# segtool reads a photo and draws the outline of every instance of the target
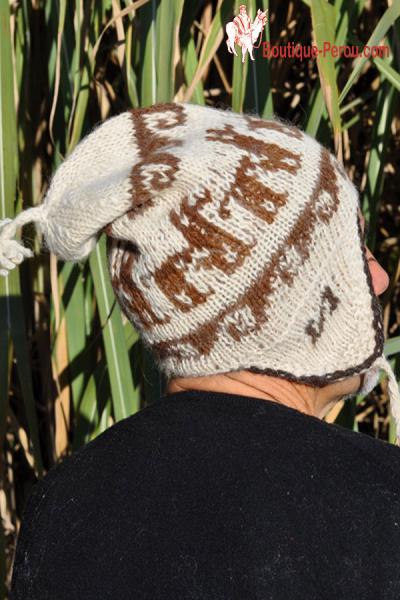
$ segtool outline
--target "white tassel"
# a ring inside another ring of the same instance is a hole
[[[37,207],[30,208],[22,212],[14,219],[6,218],[0,221],[0,275],[6,277],[12,269],[22,262],[25,258],[33,256],[33,252],[19,241],[14,238],[18,227],[33,221],[39,222],[43,222],[45,214],[44,205],[41,204]]]
[[[388,377],[388,392],[390,404],[390,411],[393,418],[395,422],[396,428],[396,436],[397,440],[396,445],[400,446],[400,393],[398,384],[394,373],[391,367],[389,362],[385,356],[381,356],[374,364],[380,368],[385,371]]]

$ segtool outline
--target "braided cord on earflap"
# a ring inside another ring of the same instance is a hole
[[[31,222],[43,223],[45,215],[44,205],[42,204],[36,207],[30,208],[22,212],[14,219],[7,218],[0,220],[0,275],[5,276],[26,258],[34,256],[32,250],[24,246],[23,243],[15,239],[16,232],[19,227]]]
[[[388,378],[387,383],[387,388],[390,405],[390,411],[396,427],[396,445],[400,446],[400,393],[398,384],[394,373],[389,362],[386,357],[383,355],[378,358],[373,365],[381,369],[386,373]]]

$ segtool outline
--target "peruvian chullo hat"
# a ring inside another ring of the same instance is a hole
[[[384,340],[381,309],[373,288],[360,227],[358,193],[338,160],[324,147],[302,131],[277,119],[271,120],[190,104],[170,103],[129,111],[105,121],[83,140],[57,170],[42,205],[21,213],[14,221],[4,220],[0,235],[0,264],[3,274],[32,252],[13,239],[17,226],[36,220],[49,250],[63,260],[81,261],[92,251],[101,232],[106,232],[110,278],[122,308],[167,376],[202,376],[245,369],[319,386],[358,374],[365,374],[362,392],[367,393],[377,384],[380,367],[388,373],[391,405],[400,436],[400,396],[394,375],[383,353]]]

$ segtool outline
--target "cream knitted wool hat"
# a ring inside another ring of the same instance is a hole
[[[14,221],[7,219],[0,223],[0,274],[4,274],[32,252],[13,239],[17,226],[36,220],[49,250],[63,260],[77,261],[88,257],[102,231],[108,235],[108,266],[113,287],[123,310],[167,376],[199,376],[245,369],[319,386],[357,374],[365,374],[362,392],[367,393],[378,383],[379,368],[386,370],[392,411],[400,438],[400,397],[395,377],[382,351],[384,342],[381,309],[374,291],[364,249],[358,213],[359,195],[337,159],[324,147],[300,130],[278,120],[268,120],[197,105],[173,103],[128,111],[104,122],[82,141],[58,169],[42,205],[22,212]]]

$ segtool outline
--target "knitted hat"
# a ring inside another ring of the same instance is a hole
[[[13,239],[17,226],[36,220],[49,250],[63,260],[81,261],[92,251],[101,232],[107,233],[108,265],[113,288],[124,312],[153,353],[158,364],[168,377],[200,376],[246,369],[316,386],[320,386],[358,374],[365,374],[362,392],[367,394],[378,382],[379,368],[386,370],[392,411],[400,438],[400,396],[395,376],[383,353],[384,340],[381,308],[373,289],[360,226],[358,193],[339,162],[326,148],[300,130],[276,119],[268,120],[197,105],[169,103],[129,111],[109,119],[84,138],[56,172],[43,204],[0,223],[0,274],[4,274],[32,252]]]

